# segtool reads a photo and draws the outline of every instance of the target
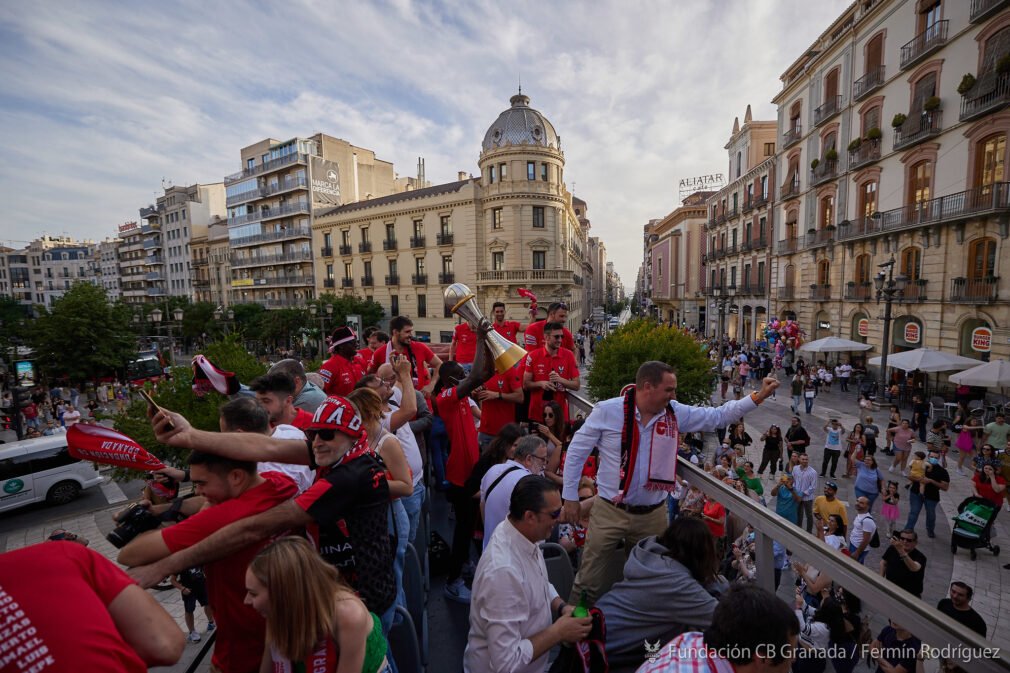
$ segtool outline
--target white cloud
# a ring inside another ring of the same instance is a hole
[[[405,1],[345,3],[306,0],[283,3],[197,2],[130,4],[98,0],[82,4],[12,3],[0,6],[0,107],[1,195],[6,207],[0,223],[0,242],[31,238],[45,232],[101,239],[151,201],[164,176],[177,184],[216,181],[239,168],[239,148],[266,137],[285,138],[322,131],[374,150],[401,174],[412,174],[418,156],[425,156],[429,180],[449,181],[459,169],[474,173],[484,131],[508,103],[520,77],[535,106],[550,118],[563,138],[568,183],[589,204],[594,234],[602,237],[626,284],[632,284],[640,257],[642,224],[675,208],[677,179],[725,169],[725,143],[733,121],[751,103],[756,118],[773,118],[779,75],[845,7],[847,0],[719,0],[707,2],[511,2],[434,3]]]

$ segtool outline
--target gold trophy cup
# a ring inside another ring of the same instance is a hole
[[[487,318],[482,313],[475,301],[475,296],[465,284],[455,282],[444,291],[444,304],[453,314],[457,314],[469,323],[474,332],[482,322],[487,322]],[[486,335],[486,342],[490,349],[497,372],[504,373],[508,371],[525,357],[527,353],[524,349],[510,341],[492,329]]]

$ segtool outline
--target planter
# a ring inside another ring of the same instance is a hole
[[[861,146],[862,142],[862,138],[854,138],[849,144],[847,149],[850,153],[856,150]]]
[[[838,159],[838,152],[833,149],[829,149],[825,154],[825,160],[830,161],[834,161]]]
[[[936,96],[932,96],[925,101],[923,105],[923,110],[930,112],[934,111],[940,108],[941,103],[941,99]]]
[[[820,160],[816,158],[812,160],[810,165],[811,169],[816,169],[819,164],[820,164]]]
[[[891,124],[893,128],[898,128],[902,126],[906,122],[907,118],[906,114],[900,113],[896,113],[892,119]]]
[[[852,288],[853,288],[856,286],[856,282],[854,281],[850,281],[846,283],[847,287]]]
[[[969,73],[964,75],[957,89],[958,93],[963,96],[974,87],[976,80],[975,76]]]
[[[873,127],[867,131],[866,138],[872,141],[879,141],[882,137],[882,130],[878,127]]]
[[[833,224],[829,224],[824,227],[824,228],[829,231],[835,231],[837,226]]]

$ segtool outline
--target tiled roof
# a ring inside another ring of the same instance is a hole
[[[324,217],[351,212],[368,208],[384,206],[395,203],[456,192],[472,180],[468,179],[420,189],[413,190],[391,195],[354,202],[319,213],[316,217]]]

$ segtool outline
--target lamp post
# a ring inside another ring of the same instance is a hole
[[[217,307],[213,313],[213,316],[216,322],[224,322],[225,331],[225,335],[229,335],[229,325],[234,319],[234,310],[229,308],[225,313],[221,307]],[[226,316],[227,320],[223,320]]]
[[[320,320],[320,332],[319,345],[320,359],[325,360],[325,325],[328,320],[332,319],[334,308],[332,304],[324,304],[324,314],[319,316]],[[309,307],[309,312],[314,319],[319,312],[319,306],[312,303]]]
[[[877,265],[881,269],[874,278],[874,284],[876,291],[876,299],[878,306],[883,298],[885,303],[881,365],[880,383],[881,387],[880,392],[881,396],[887,387],[887,360],[889,352],[890,332],[890,325],[892,318],[892,304],[896,297],[899,303],[903,303],[904,293],[908,278],[901,274],[895,279],[893,274],[895,263],[893,253],[889,261]]]

